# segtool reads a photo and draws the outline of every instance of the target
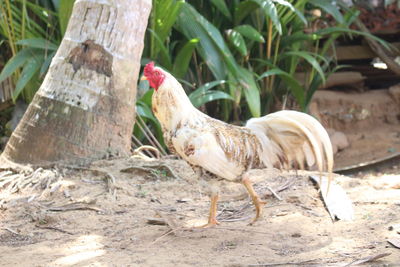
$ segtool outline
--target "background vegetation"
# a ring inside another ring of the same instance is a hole
[[[337,5],[337,1],[323,0],[188,0],[153,0],[153,7],[146,36],[142,65],[152,60],[177,77],[183,84],[194,105],[212,116],[224,120],[239,123],[251,117],[256,117],[289,105],[306,111],[315,91],[337,67],[332,50],[334,42],[340,36],[359,33],[348,28],[358,14],[357,10]],[[0,0],[0,37],[1,53],[7,63],[0,74],[0,82],[12,74],[15,85],[13,100],[21,98],[29,102],[40,85],[65,31],[74,0]],[[148,88],[147,82],[140,82],[138,90],[137,113],[139,117],[134,130],[136,143],[140,144],[143,139],[153,141],[150,135],[155,134],[157,140],[163,145],[160,126],[151,111],[151,96],[153,91]],[[305,77],[304,81],[296,79],[295,73],[301,73]]]

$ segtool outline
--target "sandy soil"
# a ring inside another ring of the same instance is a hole
[[[363,266],[400,266],[400,250],[386,242],[391,238],[400,239],[400,189],[396,189],[396,181],[400,187],[399,169],[391,169],[391,175],[364,175],[358,178],[339,176],[335,179],[348,193],[354,204],[356,219],[350,222],[337,221],[332,222],[315,187],[306,175],[297,176],[293,173],[273,173],[259,170],[253,174],[257,179],[256,189],[267,202],[263,217],[252,226],[248,225],[255,212],[241,185],[229,183],[221,184],[223,195],[219,207],[219,218],[223,224],[211,229],[190,229],[189,226],[206,220],[209,204],[206,190],[186,163],[178,160],[148,161],[133,159],[121,159],[96,162],[88,169],[68,169],[38,170],[35,175],[41,179],[30,179],[39,186],[46,187],[43,178],[52,176],[52,180],[47,189],[26,189],[10,195],[0,188],[0,266],[239,266],[341,266],[371,256],[387,253],[389,254]],[[279,192],[281,202],[271,194],[267,187],[277,190],[285,184],[287,188]]]

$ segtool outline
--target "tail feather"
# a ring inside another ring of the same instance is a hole
[[[333,165],[333,155],[332,146],[328,135],[325,129],[316,119],[309,115],[301,112],[285,110],[273,113],[260,118],[253,118],[247,122],[246,127],[251,129],[259,135],[262,133],[275,145],[269,155],[274,154],[272,157],[280,161],[279,165],[285,168],[290,168],[297,167],[301,169],[309,168],[315,164],[320,172],[325,171],[332,173]],[[271,150],[268,146],[263,149]],[[271,161],[270,157],[267,161]]]

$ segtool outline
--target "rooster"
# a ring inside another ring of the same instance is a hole
[[[248,172],[251,169],[269,168],[288,169],[292,168],[303,169],[316,166],[320,172],[325,171],[332,173],[333,163],[332,145],[325,129],[316,119],[307,114],[295,111],[284,110],[269,114],[263,117],[250,119],[244,127],[231,125],[208,116],[194,107],[179,82],[169,73],[149,62],[144,69],[143,80],[148,80],[151,87],[155,89],[152,98],[152,111],[160,122],[163,132],[165,141],[169,149],[180,156],[194,168],[202,171],[203,178],[209,181],[221,179],[242,183],[251,197],[256,209],[256,215],[252,223],[260,217],[264,203],[253,188]],[[215,184],[211,189],[211,203],[208,221],[203,227],[210,227],[219,224],[216,218],[217,212],[217,204],[219,191]]]

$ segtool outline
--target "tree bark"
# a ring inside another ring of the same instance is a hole
[[[63,40],[52,62],[48,73],[21,121],[11,137],[1,157],[4,160],[22,164],[45,165],[60,162],[68,164],[85,164],[93,160],[115,156],[125,156],[129,153],[135,116],[136,85],[140,67],[140,60],[143,48],[143,41],[151,6],[151,0],[77,0],[74,6],[71,18]]]

